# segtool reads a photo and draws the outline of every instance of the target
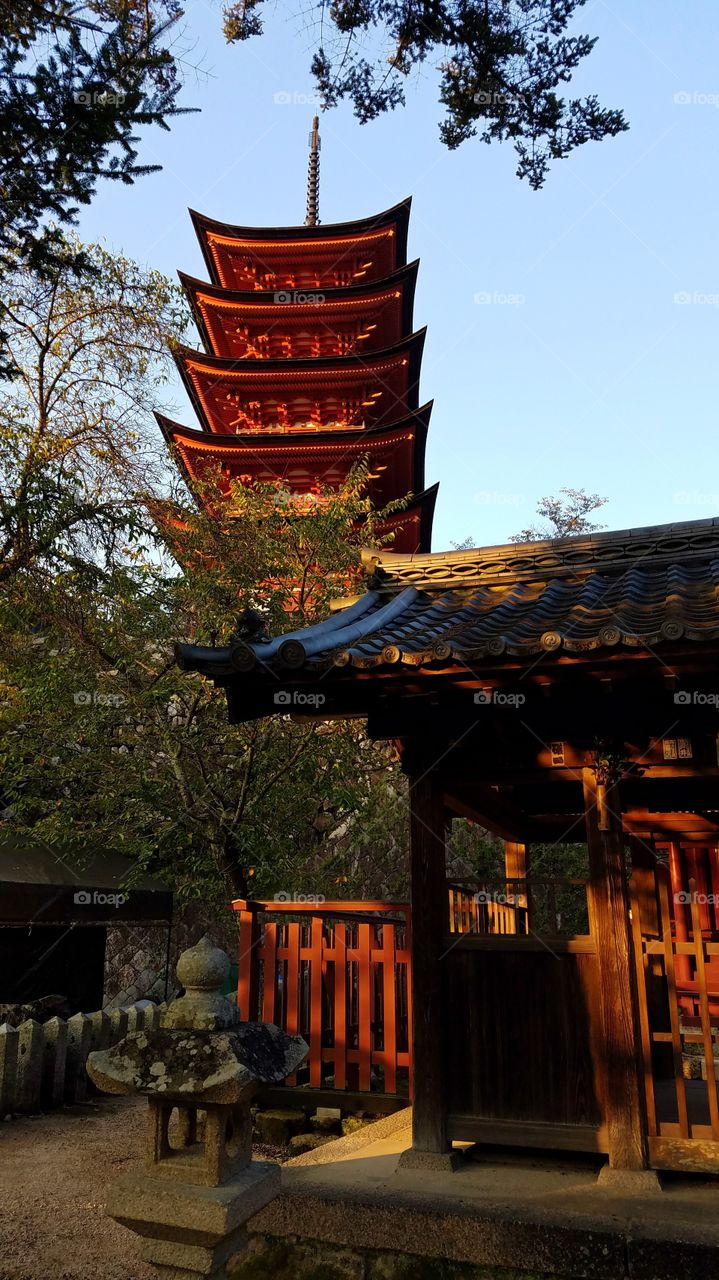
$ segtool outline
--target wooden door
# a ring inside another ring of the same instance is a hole
[[[686,891],[673,889],[669,867],[657,862],[654,867],[636,867],[631,880],[632,929],[641,1033],[650,1164],[655,1168],[719,1173],[719,1100],[717,1094],[717,1056],[719,1052],[719,1018],[716,993],[707,978],[719,961],[719,932],[706,926],[701,893],[693,876],[688,881]]]

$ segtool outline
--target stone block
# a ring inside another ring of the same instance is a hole
[[[109,1047],[111,1026],[109,1015],[103,1011],[99,1011],[89,1015],[89,1020],[91,1025],[90,1046],[90,1051],[102,1050]]]
[[[39,1110],[42,1084],[44,1045],[44,1036],[42,1026],[36,1021],[31,1019],[21,1024],[18,1030],[18,1046],[15,1108],[21,1112],[31,1112]]]
[[[127,1009],[127,1033],[129,1034],[144,1029],[145,1021],[144,1009],[138,1007],[136,1003]]]
[[[376,1122],[378,1116],[364,1117],[354,1115],[343,1118],[341,1125],[341,1131],[344,1136],[352,1134]]]
[[[228,1273],[230,1280],[263,1280],[271,1275],[274,1280],[364,1280],[366,1261],[362,1253],[314,1240],[310,1242],[299,1240],[288,1241],[265,1238],[261,1236],[251,1236],[246,1252]]]
[[[127,1031],[127,1010],[120,1008],[113,1008],[109,1014],[110,1024],[110,1032],[109,1045],[113,1046],[126,1037]]]
[[[88,1016],[78,1013],[67,1021],[67,1060],[65,1082],[65,1101],[70,1104],[84,1101],[87,1094],[87,1083],[86,1064],[91,1045],[92,1024]]]
[[[335,1108],[317,1108],[316,1112],[310,1119],[310,1124],[313,1130],[318,1133],[339,1135],[341,1131],[342,1118],[340,1110]]]
[[[268,1145],[287,1145],[292,1137],[302,1132],[306,1124],[304,1113],[300,1111],[279,1109],[258,1112],[255,1122],[259,1140]]]
[[[311,1134],[302,1134],[296,1135],[289,1140],[289,1151],[291,1157],[302,1155],[314,1150],[321,1146],[333,1141],[332,1135],[327,1135],[315,1133]]]
[[[240,1227],[213,1249],[176,1240],[152,1239],[147,1238],[142,1241],[139,1252],[142,1259],[162,1269],[161,1275],[168,1275],[173,1280],[180,1277],[202,1276],[209,1280],[226,1280],[228,1261],[235,1265],[246,1252],[248,1237],[244,1228]]]
[[[715,1280],[719,1270],[716,1245],[712,1243],[699,1243],[684,1239],[669,1240],[665,1239],[630,1238],[627,1245],[628,1252],[629,1272],[634,1280],[677,1280],[678,1276],[690,1280]]]
[[[653,1170],[632,1170],[611,1168],[606,1164],[600,1170],[597,1181],[597,1188],[623,1197],[630,1196],[640,1197],[662,1195],[662,1189],[657,1173]]]
[[[274,1199],[280,1188],[280,1166],[273,1163],[254,1161],[225,1184],[213,1187],[160,1180],[143,1172],[129,1172],[109,1187],[107,1193],[107,1211],[114,1219],[143,1237],[173,1241],[179,1238],[189,1244],[211,1249],[219,1245]]]
[[[15,1108],[17,1060],[18,1052],[18,1029],[3,1023],[0,1027],[0,1116],[11,1113]]]
[[[65,1086],[67,1042],[68,1038],[67,1022],[56,1017],[44,1024],[44,1048],[41,1093],[41,1101],[44,1108],[53,1108],[62,1105]]]

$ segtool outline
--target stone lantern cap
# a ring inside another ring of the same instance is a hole
[[[303,1038],[286,1034],[274,1025],[242,1022],[235,1006],[220,993],[230,969],[228,957],[205,936],[197,945],[181,954],[176,971],[187,992],[162,1012],[159,1029],[131,1033],[112,1048],[90,1053],[87,1065],[89,1075],[101,1091],[118,1094],[137,1094],[169,1101],[174,1098],[187,1105],[211,1103],[233,1105],[250,1098],[260,1084],[278,1083],[295,1072],[309,1050]]]

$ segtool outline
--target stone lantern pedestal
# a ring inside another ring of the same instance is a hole
[[[278,1083],[295,1071],[308,1052],[305,1042],[270,1025],[239,1022],[236,1008],[219,993],[229,971],[229,959],[206,938],[179,958],[177,974],[187,993],[164,1012],[158,1030],[132,1033],[112,1048],[90,1054],[87,1069],[98,1088],[110,1093],[146,1095],[149,1103],[145,1168],[125,1175],[108,1189],[108,1214],[141,1236],[141,1257],[159,1267],[165,1280],[192,1280],[199,1276],[220,1280],[230,1259],[244,1251],[246,1222],[278,1194],[280,1177],[279,1165],[251,1161],[251,1101],[261,1083]]]

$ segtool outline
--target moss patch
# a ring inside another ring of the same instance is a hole
[[[544,1280],[539,1273],[503,1268],[485,1268],[470,1264],[397,1253],[350,1250],[316,1241],[298,1240],[253,1236],[247,1255],[231,1273],[231,1280],[321,1280]]]

